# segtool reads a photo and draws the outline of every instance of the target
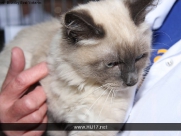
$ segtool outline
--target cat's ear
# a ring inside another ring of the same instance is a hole
[[[130,11],[130,15],[136,25],[138,25],[142,23],[145,19],[146,14],[152,9],[156,6],[159,0],[127,0],[126,3],[126,4],[128,7]]]
[[[64,21],[64,25],[65,29],[64,33],[66,37],[70,41],[73,43],[76,43],[82,40],[93,38],[103,38],[105,34],[105,33],[102,26],[100,25],[95,24],[94,20],[93,19],[89,13],[83,10],[79,11],[71,11],[65,14]]]

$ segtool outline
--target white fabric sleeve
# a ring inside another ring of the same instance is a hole
[[[161,27],[167,15],[176,1],[177,0],[159,0],[157,7],[155,8],[147,14],[146,18],[146,22],[148,22],[153,30],[155,30]]]

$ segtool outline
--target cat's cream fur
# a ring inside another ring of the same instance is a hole
[[[78,12],[72,19],[76,19],[67,23],[66,25],[65,18],[66,14],[62,16],[61,21],[55,19],[49,22],[44,23],[29,27],[23,30],[17,35],[13,41],[8,44],[0,55],[0,78],[1,76],[0,85],[1,85],[6,75],[9,64],[11,48],[18,45],[24,52],[26,60],[26,69],[40,62],[45,61],[47,62],[50,73],[47,77],[42,80],[41,83],[48,97],[48,109],[50,117],[50,121],[55,122],[60,122],[65,121],[71,123],[120,123],[125,121],[125,118],[128,108],[132,102],[137,86],[141,80],[142,74],[145,67],[148,63],[151,41],[151,32],[147,24],[143,22],[137,22],[131,18],[129,6],[133,2],[130,0],[106,0],[98,2],[91,2],[85,5],[81,5],[68,12],[70,14]],[[69,27],[73,24],[77,27],[76,16],[86,21],[81,24],[85,25],[86,29],[95,29],[93,28],[89,28],[89,22],[83,17],[78,16],[84,14],[84,11],[90,15],[93,19],[94,25],[103,30],[103,33],[99,32],[92,36],[86,35],[90,31],[84,32],[86,36],[82,38],[77,35],[73,40],[79,40],[76,42],[67,41],[72,38],[66,40],[65,32],[69,37],[73,30]],[[109,131],[85,131],[76,133],[70,132],[69,135],[80,136],[112,136],[116,135],[117,131],[107,132]],[[125,72],[134,83],[129,86],[125,85],[124,81],[128,82],[128,78],[123,76]],[[122,62],[112,67],[107,67],[108,62]],[[53,136],[58,136],[63,135],[63,132],[51,132]],[[139,60],[132,64],[132,59],[137,59]],[[131,69],[132,65],[134,67],[135,73]],[[139,56],[146,53],[146,56]]]

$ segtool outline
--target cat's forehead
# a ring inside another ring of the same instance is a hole
[[[136,26],[130,15],[130,13],[129,9],[122,0],[104,0],[103,1],[95,2],[90,2],[88,5],[84,6],[86,5],[79,6],[77,10],[80,10],[82,13],[86,11],[87,16],[88,16],[92,19],[96,27],[96,25],[101,27],[105,33],[105,37],[113,41],[118,42],[118,43],[122,41],[130,45],[134,45],[133,43],[137,42],[136,41],[141,39],[140,37],[142,36],[142,32],[149,28],[148,27],[148,26],[144,24],[140,25],[141,26]]]
[[[124,56],[129,56],[134,54],[135,56],[140,54],[143,52],[148,52],[150,48],[151,37],[151,33],[148,26],[144,23],[137,25],[135,23],[131,18],[129,9],[122,0],[104,0],[97,2],[91,2],[86,5],[81,5],[76,8],[71,12],[69,12],[65,19],[67,24],[66,28],[71,28],[67,31],[68,35],[71,34],[70,36],[74,38],[73,40],[73,44],[77,42],[77,43],[82,48],[77,48],[81,53],[84,52],[89,56],[97,56],[94,58],[106,55],[110,56],[114,56],[109,54],[121,55]],[[81,28],[81,30],[75,30],[77,28]],[[70,33],[72,31],[75,33]],[[96,48],[98,44],[98,49]],[[75,28],[73,27],[78,26]]]

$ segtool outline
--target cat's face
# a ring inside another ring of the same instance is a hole
[[[146,24],[142,22],[135,22],[132,18],[130,14],[130,9],[126,5],[126,4],[118,0],[114,0],[110,1],[106,0],[107,1],[103,1],[95,3],[90,3],[85,6],[81,6],[65,14],[63,21],[63,37],[65,44],[63,47],[64,52],[66,61],[70,63],[71,65],[80,76],[89,81],[98,83],[101,85],[107,85],[112,88],[117,90],[119,88],[127,88],[135,85],[141,80],[143,71],[149,61],[151,40],[151,32]]]

